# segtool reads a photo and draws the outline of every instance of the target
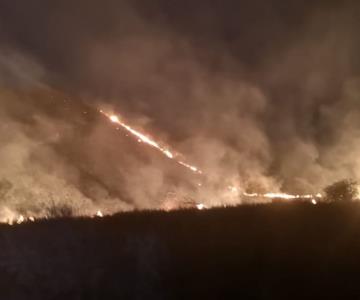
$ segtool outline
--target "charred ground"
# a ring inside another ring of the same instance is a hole
[[[63,219],[44,221],[12,227],[0,226],[0,242],[1,246],[0,261],[0,287],[3,299],[187,299],[232,298],[235,294],[243,299],[295,298],[335,296],[349,299],[359,297],[360,291],[356,276],[360,266],[360,205],[356,203],[312,205],[305,203],[247,206],[203,211],[189,210],[170,212],[138,212],[122,214],[101,219]]]

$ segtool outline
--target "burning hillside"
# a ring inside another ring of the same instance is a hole
[[[276,192],[259,193],[255,192],[251,193],[246,192],[240,185],[234,186],[230,185],[226,187],[219,184],[218,189],[216,202],[212,203],[200,198],[206,190],[210,175],[202,171],[197,167],[186,162],[184,156],[162,142],[158,142],[147,134],[143,133],[122,121],[118,115],[110,114],[99,109],[100,114],[104,115],[107,119],[115,125],[114,129],[117,131],[122,130],[126,131],[125,137],[133,136],[140,145],[135,145],[132,147],[141,147],[141,143],[147,147],[154,148],[164,155],[166,159],[173,161],[177,164],[177,168],[184,168],[195,174],[185,180],[194,180],[190,184],[194,188],[187,193],[183,191],[181,195],[174,191],[168,190],[163,199],[159,199],[157,206],[152,206],[151,209],[159,209],[168,211],[185,208],[209,209],[213,207],[238,205],[242,203],[263,203],[280,199],[289,201],[299,199],[310,201],[315,204],[322,198],[321,194],[312,195],[308,194],[300,195],[293,195],[284,193]],[[38,203],[29,203],[28,199],[24,199],[24,203],[14,202],[18,204],[14,207],[13,203],[5,204],[1,207],[0,214],[0,222],[4,222],[10,224],[20,224],[24,222],[33,222],[37,219],[46,219],[56,217],[69,215],[76,216],[103,217],[103,212],[98,207],[104,208],[103,203],[90,203],[79,209],[74,213],[74,208],[68,201],[68,197],[60,198],[56,204],[52,198],[41,199],[45,195],[37,194],[40,199],[37,199]],[[12,192],[16,191],[10,181],[3,180],[1,186],[2,197],[5,200],[14,196]],[[105,214],[114,214],[125,209],[122,207],[111,207],[111,203],[105,203]],[[91,108],[87,107],[83,113],[87,118],[90,113]],[[60,138],[61,134],[56,131],[56,137]],[[124,210],[131,210],[136,208],[129,207]],[[47,197],[52,197],[50,193]]]
[[[63,2],[53,5],[43,0],[16,5],[6,0],[0,5],[0,221],[14,223],[64,215],[83,216],[110,215],[120,211],[145,210],[170,210],[185,207],[209,208],[261,202],[306,200],[315,204],[322,200],[323,188],[345,178],[360,179],[360,108],[358,99],[360,94],[358,56],[359,50],[356,9],[346,3],[296,3],[258,4],[229,1],[218,7],[205,1],[173,3],[161,0],[146,4],[135,1],[110,1],[107,5],[81,0],[72,5]]]

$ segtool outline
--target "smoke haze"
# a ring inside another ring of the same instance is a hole
[[[99,210],[111,213],[120,210],[171,207],[189,198],[208,204],[241,203],[240,191],[255,192],[280,191],[295,193],[316,193],[328,184],[343,178],[360,179],[360,116],[359,9],[357,2],[319,1],[315,4],[305,4],[301,1],[272,1],[265,4],[260,1],[218,1],[152,1],[146,4],[139,1],[78,1],[72,3],[61,1],[5,1],[0,3],[0,132],[0,198],[4,216],[10,211],[29,212],[35,216],[51,212],[52,207],[70,207],[75,215],[92,214]],[[98,109],[117,112],[133,126],[168,144],[204,172],[204,176],[194,175],[118,130],[98,113]],[[238,186],[238,192],[229,191],[228,186]]]

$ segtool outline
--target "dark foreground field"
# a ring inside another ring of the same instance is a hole
[[[63,219],[10,227],[0,226],[0,299],[207,299],[211,298],[220,299],[308,299],[313,298],[360,299],[360,204],[311,206],[307,204],[277,205],[252,206],[204,211],[182,211],[170,213],[140,213],[126,214],[100,219]]]

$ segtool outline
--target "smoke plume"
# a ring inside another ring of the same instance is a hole
[[[98,209],[109,213],[121,210],[174,207],[187,200],[213,205],[242,203],[242,192],[284,191],[294,193],[317,193],[326,185],[343,178],[360,179],[360,121],[359,37],[359,5],[349,1],[338,5],[330,1],[320,1],[316,4],[305,4],[301,1],[272,1],[272,5],[256,1],[231,1],[208,3],[204,1],[184,1],[180,3],[158,0],[145,4],[138,1],[78,1],[74,4],[39,0],[16,5],[14,1],[3,1],[0,5],[0,132],[0,201],[4,218],[11,212],[39,215],[50,215],[53,209],[70,209],[76,215],[94,214]],[[98,113],[99,109],[120,114],[132,126],[167,144],[203,171],[203,175],[193,174],[150,148],[140,144],[123,130],[119,130]]]

